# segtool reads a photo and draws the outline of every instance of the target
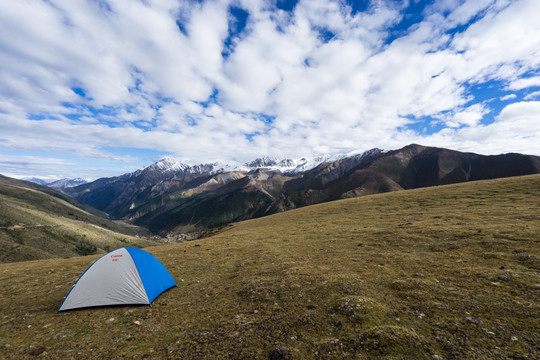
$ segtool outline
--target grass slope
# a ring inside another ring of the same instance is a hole
[[[0,262],[22,261],[55,257],[67,257],[107,252],[115,248],[129,245],[134,246],[151,246],[153,242],[134,237],[136,229],[121,225],[90,213],[77,207],[73,204],[55,196],[33,189],[11,184],[0,182]]]
[[[62,200],[74,206],[98,217],[107,218],[108,216],[106,213],[86,204],[80,202],[76,200],[72,197],[64,193],[58,189],[42,185],[27,181],[12,178],[4,176],[0,174],[0,186],[5,185],[9,185],[14,186],[25,189],[34,190],[44,193]]]
[[[0,281],[4,295],[0,299],[0,357],[17,359],[36,354],[46,358],[160,358],[205,359],[209,358],[378,359],[460,359],[500,358],[531,359],[540,357],[539,304],[540,232],[540,176],[535,175],[381,194],[321,204],[232,225],[204,240],[149,248],[170,271],[179,284],[157,298],[152,306],[129,306],[85,309],[60,313],[56,310],[74,282],[96,256],[49,260],[0,265]]]

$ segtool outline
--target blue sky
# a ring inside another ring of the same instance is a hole
[[[485,154],[516,152],[540,155],[540,1],[534,0],[333,1],[219,0],[193,1],[171,0],[122,1],[116,0],[1,1],[0,6],[0,100],[0,174],[16,177],[79,177],[94,178],[119,175],[148,165],[168,154],[190,164],[213,162],[241,163],[263,156],[297,158],[310,155],[346,153],[374,148],[397,149],[411,142]]]

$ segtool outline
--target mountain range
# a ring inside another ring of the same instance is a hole
[[[77,178],[71,179],[66,178],[54,180],[48,180],[40,178],[34,177],[29,178],[24,178],[23,180],[35,183],[41,185],[52,187],[63,189],[64,188],[72,187],[84,184],[89,182],[89,180],[81,178]]]
[[[186,165],[169,156],[143,169],[117,177],[105,178],[74,187],[64,188],[63,191],[79,201],[105,212],[115,219],[121,219],[147,228],[154,233],[162,235],[173,233],[201,232],[227,223],[259,217],[304,206],[340,199],[392,191],[486,179],[540,173],[540,157],[513,153],[489,156],[411,144],[399,150],[385,151],[374,149],[358,154],[320,157],[315,159],[304,158],[297,160],[269,158],[261,158],[237,167],[217,164]]]

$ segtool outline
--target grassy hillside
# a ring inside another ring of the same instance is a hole
[[[150,306],[128,306],[85,309],[60,313],[56,310],[77,278],[98,256],[57,259],[11,264],[0,264],[0,281],[4,295],[0,297],[0,357],[18,359],[37,354],[45,358],[169,358],[192,359],[222,358],[361,359],[481,359],[485,358],[536,359],[540,357],[539,301],[540,241],[540,175],[528,176],[380,194],[317,205],[228,226],[210,237],[196,241],[150,248],[177,280],[178,286],[164,293]]]
[[[4,176],[0,174],[0,186],[7,185],[15,186],[19,188],[33,190],[41,192],[57,198],[66,202],[93,215],[100,217],[107,218],[108,216],[106,213],[86,204],[80,202],[76,200],[72,197],[64,193],[59,189],[41,185],[28,181],[21,180],[8,177]]]
[[[0,262],[8,262],[59,257],[67,257],[107,252],[115,248],[129,245],[134,246],[147,246],[152,245],[151,241],[140,239],[133,236],[138,229],[116,223],[90,213],[75,206],[77,202],[70,203],[61,198],[43,192],[35,189],[18,186],[4,181],[0,181]]]

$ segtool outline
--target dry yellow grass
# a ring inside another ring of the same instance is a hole
[[[347,358],[364,359],[388,358],[393,359],[457,359],[494,358],[539,359],[540,330],[539,277],[540,259],[540,175],[390,193],[323,204],[227,226],[210,237],[192,242],[148,248],[171,272],[179,285],[157,298],[151,306],[129,306],[85,309],[60,313],[56,311],[70,287],[96,256],[0,265],[2,292],[0,299],[0,357],[19,359],[38,354],[44,358],[177,358],[184,359],[229,358],[236,359],[281,357],[295,359]]]

